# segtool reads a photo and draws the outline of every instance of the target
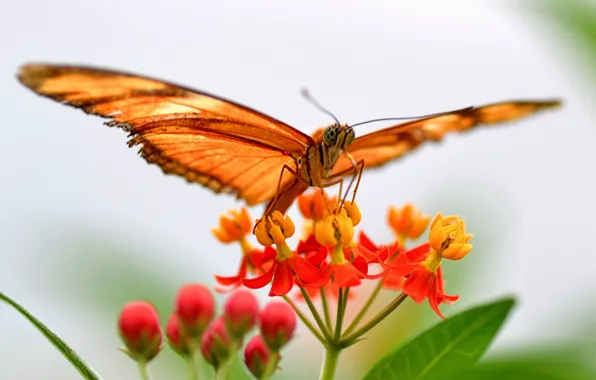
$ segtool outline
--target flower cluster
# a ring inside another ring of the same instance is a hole
[[[246,209],[231,212],[229,216],[222,217],[219,227],[213,230],[214,235],[223,243],[238,242],[242,248],[243,256],[238,273],[232,277],[215,276],[221,291],[242,286],[252,289],[258,289],[270,285],[269,296],[285,296],[297,286],[301,296],[315,297],[321,295],[337,297],[340,292],[358,286],[365,280],[377,280],[384,289],[401,291],[418,303],[428,299],[430,306],[442,318],[439,308],[440,303],[454,303],[459,297],[445,294],[441,259],[460,260],[473,248],[469,241],[473,236],[466,232],[464,221],[460,217],[437,214],[433,220],[409,203],[402,208],[390,207],[388,214],[388,222],[396,237],[393,242],[383,245],[376,244],[361,230],[355,238],[355,227],[360,223],[362,216],[356,203],[329,198],[321,189],[298,198],[298,206],[305,219],[303,237],[293,250],[286,241],[295,234],[295,226],[291,218],[276,211],[260,220],[255,229],[255,235],[262,248],[256,250],[246,240],[253,227]],[[419,239],[430,224],[430,229],[427,242],[408,248],[408,242]]]
[[[165,330],[168,342],[172,349],[187,361],[191,377],[195,378],[200,366],[198,359],[199,354],[217,372],[231,360],[232,356],[242,348],[244,339],[258,324],[260,332],[249,339],[244,350],[244,358],[247,369],[258,379],[267,379],[277,370],[280,357],[279,352],[291,339],[297,324],[295,312],[285,303],[277,301],[269,302],[261,311],[256,297],[250,292],[242,289],[236,291],[229,296],[220,315],[215,317],[215,301],[211,292],[201,284],[189,284],[180,288],[176,298],[174,311],[168,319]],[[162,350],[163,335],[158,314],[151,303],[143,301],[134,301],[124,305],[119,318],[119,333],[126,346],[122,350],[139,363],[142,368]]]
[[[427,299],[433,311],[443,319],[439,304],[456,302],[459,296],[446,294],[444,288],[442,260],[461,260],[470,252],[472,235],[467,233],[464,221],[456,216],[437,215],[432,219],[409,203],[400,208],[389,207],[387,221],[396,238],[387,244],[378,244],[362,231],[355,231],[363,216],[354,202],[329,197],[321,189],[298,198],[298,207],[305,220],[298,244],[293,245],[288,242],[296,233],[296,226],[291,218],[276,211],[253,223],[247,209],[234,210],[221,217],[217,228],[212,229],[214,236],[224,244],[237,243],[241,246],[242,257],[236,274],[229,276],[215,276],[219,293],[232,291],[220,315],[216,315],[215,299],[209,289],[199,284],[189,284],[180,288],[176,298],[174,311],[167,321],[165,332],[169,344],[176,353],[187,360],[189,371],[198,371],[196,358],[201,357],[220,375],[233,356],[242,349],[245,340],[244,359],[247,369],[258,379],[267,379],[277,371],[280,358],[279,352],[293,336],[298,318],[323,345],[330,360],[326,360],[323,371],[325,380],[333,378],[339,352],[357,342],[408,298],[420,304]],[[160,352],[163,338],[157,313],[151,304],[139,300],[126,305],[122,310],[118,329],[126,347],[122,349],[139,363],[140,370]],[[376,281],[376,286],[363,306],[348,325],[344,325],[347,308],[355,294],[352,290],[367,281]],[[396,297],[368,321],[360,323],[382,289],[399,293]],[[260,311],[256,298],[248,289],[260,289],[269,288],[269,295],[282,298],[270,302]],[[305,302],[315,322],[302,311],[296,300]],[[247,239],[253,232],[260,246],[256,249]],[[260,332],[256,336],[247,336],[258,325]],[[331,300],[337,305],[337,312],[331,313]],[[320,300],[320,309],[315,306],[314,299]],[[197,373],[189,373],[189,377],[196,378]],[[421,239],[428,229],[428,238]]]

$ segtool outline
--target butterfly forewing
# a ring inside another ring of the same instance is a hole
[[[157,164],[167,173],[183,176],[189,181],[202,184],[217,192],[233,193],[246,200],[248,204],[257,204],[274,197],[283,165],[295,167],[295,159],[306,155],[307,148],[314,143],[310,137],[282,122],[244,106],[215,96],[158,80],[114,71],[84,67],[33,64],[22,67],[18,77],[22,83],[37,93],[83,110],[88,113],[108,118],[108,125],[121,127],[131,133],[130,145],[140,145],[141,154],[148,162]],[[282,182],[282,189],[295,180],[286,175]]]

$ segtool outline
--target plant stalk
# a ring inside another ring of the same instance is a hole
[[[325,358],[321,372],[320,380],[334,380],[337,367],[339,360],[339,356],[341,352],[341,348],[334,346],[327,346],[325,354]]]
[[[380,312],[369,320],[365,325],[358,329],[354,332],[348,335],[341,339],[340,344],[343,347],[347,347],[353,344],[363,335],[369,331],[383,320],[395,310],[408,296],[403,293],[399,295],[388,305]]]

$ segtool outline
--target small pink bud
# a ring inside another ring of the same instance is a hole
[[[201,351],[207,362],[213,366],[216,370],[228,360],[234,349],[235,343],[228,332],[223,320],[220,316],[208,327],[202,337],[201,344]]]
[[[241,289],[234,292],[228,299],[225,305],[224,310],[223,317],[229,332],[232,336],[237,338],[241,337],[252,329],[255,325],[258,317],[259,307],[256,297],[249,291]]]
[[[297,323],[296,316],[292,308],[284,302],[274,301],[268,303],[262,311],[260,315],[260,329],[264,340],[272,351],[277,351],[287,343],[292,337]]]
[[[186,337],[182,333],[180,321],[178,315],[175,313],[173,313],[168,320],[166,327],[166,334],[169,343],[173,350],[180,355],[184,356],[188,356],[190,352],[187,342]]]
[[[160,351],[163,338],[158,315],[153,305],[144,301],[133,301],[126,304],[121,310],[118,322],[119,333],[126,346],[128,355],[137,360],[141,360],[146,362],[154,358]]]
[[[176,298],[175,309],[179,319],[185,335],[189,337],[200,337],[207,326],[214,316],[215,302],[213,295],[206,287],[200,284],[188,284],[181,287]]]
[[[255,378],[260,379],[266,378],[272,375],[272,373],[266,373],[274,370],[279,359],[279,354],[275,354],[273,358],[269,348],[268,348],[261,335],[257,335],[252,337],[250,341],[247,344],[244,352],[245,364]],[[269,365],[269,360],[273,360],[276,362]]]

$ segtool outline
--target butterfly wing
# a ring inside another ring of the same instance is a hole
[[[106,124],[122,128],[130,134],[129,146],[140,145],[140,155],[150,163],[157,164],[165,173],[179,175],[189,181],[201,184],[216,192],[232,193],[243,199],[251,206],[270,199],[275,195],[282,166],[287,165],[295,169],[295,160],[306,155],[308,147],[314,144],[312,138],[284,123],[245,106],[205,93],[155,79],[115,71],[86,67],[34,64],[22,66],[18,75],[19,81],[38,94],[108,119]],[[281,182],[284,187],[291,186],[296,180],[288,173]]]
[[[357,161],[365,159],[365,168],[378,167],[392,160],[400,158],[406,154],[413,151],[425,142],[432,141],[437,142],[442,140],[444,136],[451,133],[468,131],[478,126],[511,122],[545,109],[556,107],[560,105],[560,100],[548,100],[546,101],[510,101],[491,104],[479,107],[472,107],[400,124],[356,138],[347,150]],[[335,167],[333,174],[352,167],[351,162],[342,154]]]

